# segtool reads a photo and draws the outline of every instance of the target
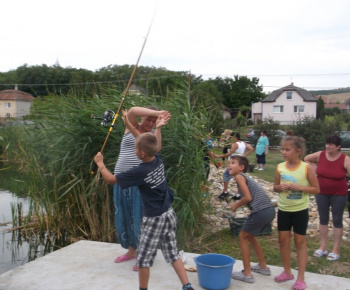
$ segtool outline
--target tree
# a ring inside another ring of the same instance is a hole
[[[322,97],[320,96],[317,101],[317,108],[316,117],[317,119],[321,118],[322,114],[323,116],[324,105],[324,101]]]
[[[223,99],[223,104],[230,108],[239,108],[243,106],[247,106],[250,107],[252,103],[257,102],[261,100],[267,96],[263,92],[262,86],[259,86],[259,79],[254,77],[251,79],[245,76],[241,76],[235,75],[234,79],[228,78],[223,79],[218,76],[214,81],[222,95]]]

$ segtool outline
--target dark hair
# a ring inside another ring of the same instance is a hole
[[[238,133],[234,132],[233,132],[232,131],[231,136],[236,137],[239,141],[240,139],[240,133],[236,132]]]
[[[341,146],[342,141],[341,137],[340,137],[336,135],[332,135],[334,136],[330,136],[326,138],[326,144],[332,144],[337,146]]]
[[[230,157],[230,160],[237,160],[240,166],[244,166],[243,172],[246,173],[248,169],[249,165],[249,161],[248,160],[245,156],[238,155],[234,155]]]
[[[159,146],[158,143],[157,137],[153,134],[149,132],[148,132],[146,133],[145,133],[138,135],[135,141],[136,144],[135,144],[138,148],[139,150],[143,151],[150,157],[155,155],[158,151]]]
[[[266,130],[261,130],[261,134],[262,133],[266,134]]]

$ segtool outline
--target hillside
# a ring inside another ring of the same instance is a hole
[[[332,90],[328,90],[312,91],[308,91],[313,95],[320,95],[328,98],[333,103],[342,103],[346,101],[348,99],[350,99],[350,88],[341,88],[343,89]]]

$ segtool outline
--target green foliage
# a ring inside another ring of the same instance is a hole
[[[260,101],[265,97],[262,86],[259,86],[259,79],[254,77],[255,78],[249,79],[248,77],[235,75],[234,79],[228,78],[223,79],[218,76],[214,81],[218,89],[222,93],[223,101],[224,105],[230,108],[239,108],[243,106],[251,106],[251,103]]]
[[[101,127],[99,121],[90,118],[91,112],[100,117],[107,107],[116,111],[122,97],[118,90],[107,87],[97,89],[105,92],[104,97],[85,95],[84,91],[79,95],[50,96],[43,99],[36,99],[33,104],[30,118],[36,122],[36,128],[23,131],[23,128],[14,128],[4,133],[3,144],[10,159],[22,161],[22,168],[31,173],[34,181],[30,186],[30,194],[32,205],[29,217],[34,216],[41,231],[52,231],[59,234],[65,231],[76,237],[104,241],[115,241],[114,216],[112,202],[111,187],[95,175],[90,174],[93,157],[101,148],[109,128]],[[179,221],[179,240],[183,241],[199,227],[197,222],[203,213],[203,198],[200,186],[204,183],[203,148],[200,136],[205,136],[208,122],[206,111],[194,110],[188,102],[187,87],[184,83],[182,88],[170,93],[168,98],[162,98],[156,105],[155,98],[125,98],[124,107],[155,105],[170,112],[172,117],[168,125],[163,128],[163,147],[160,153],[164,161],[168,183],[174,190],[176,197],[173,206],[177,212]],[[104,150],[105,165],[113,172],[119,150],[119,146],[124,129],[122,121],[119,117]]]
[[[317,118],[321,118],[323,116],[324,106],[324,102],[322,98],[320,96],[317,101],[317,109],[316,116]]]
[[[325,120],[315,119],[307,115],[306,117],[298,119],[294,124],[292,129],[296,135],[304,138],[306,142],[307,154],[319,151],[324,149],[326,137],[333,135],[337,131],[341,131],[341,124],[337,118],[328,118]]]

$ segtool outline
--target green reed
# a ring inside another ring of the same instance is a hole
[[[43,99],[36,99],[31,109],[30,119],[35,121],[35,127],[27,128],[16,128],[6,133],[2,143],[10,160],[21,161],[21,169],[30,173],[33,179],[28,185],[31,202],[30,210],[25,220],[28,229],[35,227],[38,231],[54,232],[58,239],[68,233],[73,240],[81,238],[102,241],[112,242],[116,240],[111,186],[107,185],[98,175],[91,175],[90,170],[94,156],[101,148],[109,129],[99,125],[101,121],[90,119],[91,113],[100,116],[108,108],[116,111],[122,98],[121,93],[112,87],[101,87],[98,91],[104,94],[90,96],[85,94],[84,90],[73,92],[64,96],[49,96]],[[188,103],[186,83],[182,89],[173,92],[169,91],[166,97],[153,97],[128,96],[124,102],[124,107],[156,105],[161,109],[170,111],[172,118],[162,130],[163,138],[163,147],[160,153],[164,161],[168,181],[176,196],[173,206],[178,214],[179,224],[179,239],[181,243],[196,230],[203,211],[203,198],[200,188],[204,181],[203,166],[203,151],[199,136],[204,136],[205,113],[196,111]],[[118,155],[120,143],[124,129],[123,122],[119,116],[104,151],[106,165],[112,172]]]

